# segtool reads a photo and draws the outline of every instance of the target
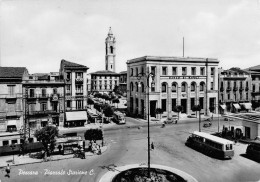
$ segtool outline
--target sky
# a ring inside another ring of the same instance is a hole
[[[228,69],[232,67],[239,67],[243,69],[260,64],[260,0],[133,0],[21,0],[0,0],[0,66],[27,67],[29,73],[39,73],[58,72],[61,60],[63,59],[90,67],[88,73],[105,69],[105,42],[110,26],[116,39],[116,72],[125,71],[127,60],[148,55],[153,56],[166,56],[183,57],[183,36],[184,38],[184,57],[216,58],[220,61],[219,66]]]

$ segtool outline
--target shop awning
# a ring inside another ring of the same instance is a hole
[[[16,125],[16,120],[8,120],[7,123],[7,125]]]
[[[220,105],[220,106],[224,111],[226,109],[226,105],[224,104]]]
[[[246,109],[251,109],[252,108],[252,104],[250,103],[243,103]]]
[[[239,104],[235,103],[233,103],[233,106],[237,109],[241,109]]]
[[[73,112],[66,112],[66,120],[69,121],[85,120],[87,120],[87,112],[85,111],[77,111]]]

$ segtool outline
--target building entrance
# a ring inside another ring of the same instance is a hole
[[[181,99],[181,105],[183,109],[182,108],[182,113],[187,113],[187,99]]]
[[[250,127],[245,127],[245,136],[246,138],[250,138]]]
[[[150,101],[150,113],[151,117],[156,117],[156,101]]]

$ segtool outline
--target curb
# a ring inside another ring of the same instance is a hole
[[[66,155],[69,157],[59,158],[55,158],[50,160],[44,161],[43,159],[39,159],[39,161],[34,161],[21,163],[17,163],[13,164],[11,162],[11,166],[17,166],[29,164],[40,163],[49,162],[62,160],[74,158],[73,155],[74,154],[69,154],[71,155]],[[101,154],[105,153],[109,147],[109,145],[107,145]],[[86,156],[97,156],[99,155],[91,154],[86,154]],[[4,166],[0,166],[0,169],[3,168],[7,167],[6,166],[5,164]],[[30,158],[28,159],[32,159],[34,158]],[[0,158],[1,160],[1,156]],[[6,163],[8,163],[7,161]]]
[[[121,166],[117,167],[115,167],[115,170],[106,172],[99,180],[99,182],[112,182],[113,178],[118,174],[123,171],[134,168],[141,167],[147,167],[147,165],[134,164],[130,164],[130,165]],[[169,171],[177,175],[178,175],[188,182],[198,182],[194,177],[183,171],[179,170],[175,168],[170,167],[162,165],[155,164],[151,164],[151,167],[154,168],[165,170]]]

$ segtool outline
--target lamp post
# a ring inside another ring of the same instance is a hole
[[[149,90],[150,86],[149,85],[150,82],[149,81],[150,79],[148,78],[152,77],[152,80],[151,87],[154,87],[154,76],[155,76],[153,72],[149,73],[149,72],[146,74],[142,72],[137,75],[139,82],[138,86],[140,87],[141,86],[140,81],[141,78],[144,77],[145,77],[147,81],[146,83],[147,91],[146,95],[147,93],[147,98],[148,102],[147,111],[148,129],[148,178],[150,178],[150,128],[149,130],[150,124],[150,111]]]

